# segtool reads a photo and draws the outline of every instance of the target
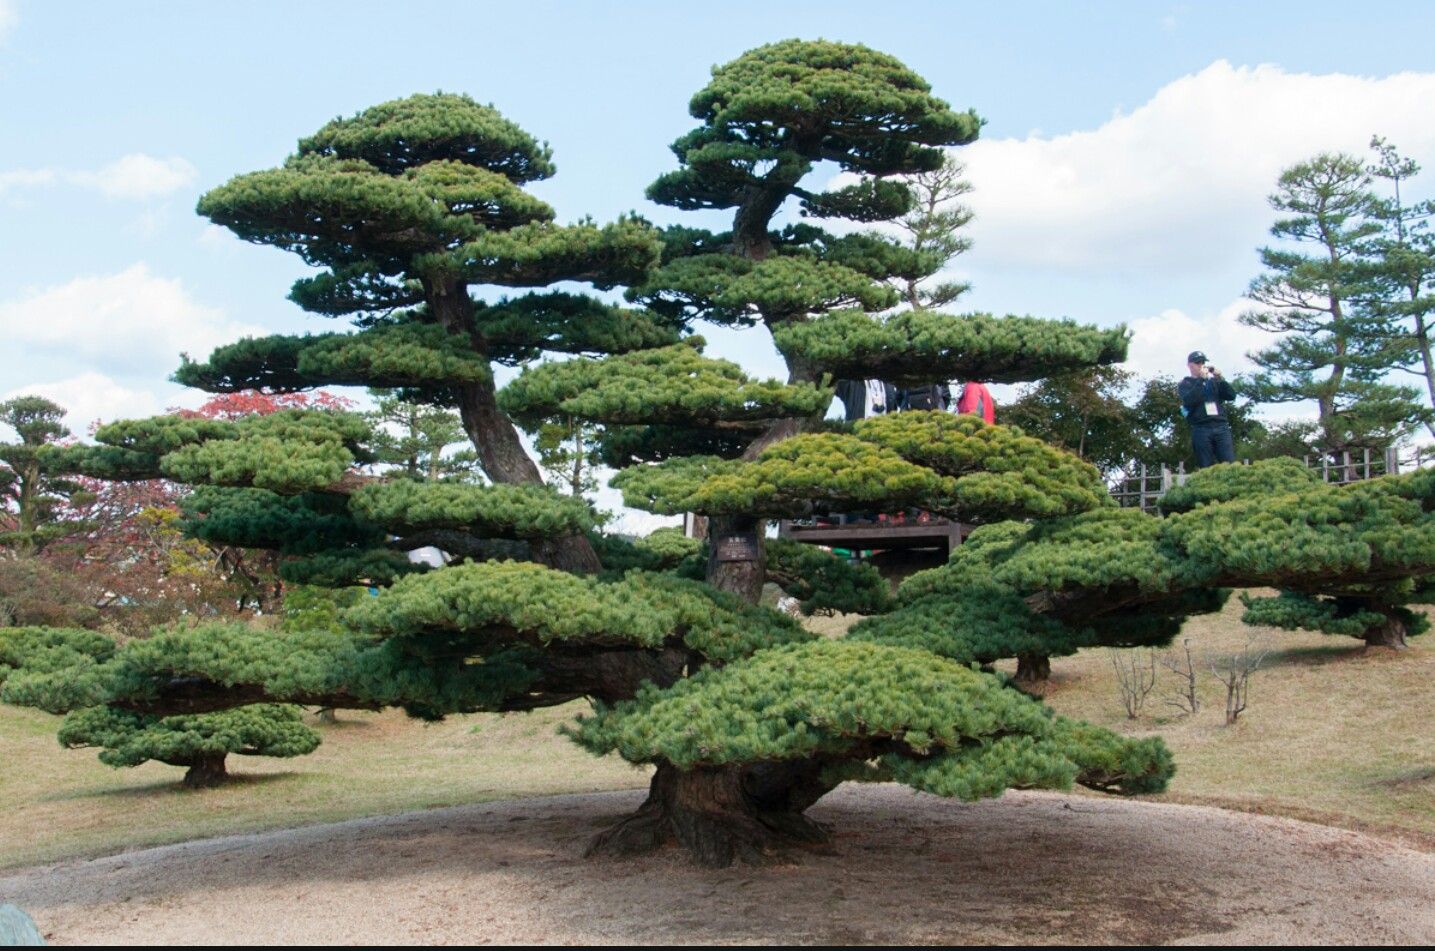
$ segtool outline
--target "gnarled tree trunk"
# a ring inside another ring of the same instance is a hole
[[[762,521],[751,517],[729,516],[712,516],[708,526],[709,553],[706,580],[709,585],[736,595],[753,604],[758,604],[766,578],[765,569],[765,546]]]
[[[1396,614],[1387,614],[1383,622],[1365,630],[1363,637],[1367,650],[1374,648],[1397,650],[1405,650],[1408,646],[1407,638],[1408,628],[1404,619]]]
[[[1015,680],[1020,683],[1034,684],[1044,682],[1049,679],[1051,671],[1050,658],[1044,655],[1028,654],[1019,654],[1017,658],[1018,663]]]
[[[227,780],[226,761],[226,753],[203,754],[190,761],[188,769],[182,781],[185,787],[198,789],[219,786]]]
[[[701,767],[686,771],[662,762],[654,774],[647,799],[636,813],[599,835],[586,850],[589,856],[627,856],[643,854],[671,844],[685,848],[697,863],[714,868],[728,867],[735,861],[758,865],[780,860],[789,849],[826,842],[827,832],[801,813],[830,788],[820,784],[815,763],[785,765]]]

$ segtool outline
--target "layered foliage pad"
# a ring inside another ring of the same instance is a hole
[[[1250,465],[1220,464],[1188,474],[1185,484],[1171,487],[1159,500],[1159,509],[1166,514],[1189,511],[1200,505],[1243,498],[1264,498],[1313,488],[1321,483],[1320,477],[1302,461],[1294,458],[1278,458],[1258,461]]]
[[[153,759],[174,766],[189,766],[201,759],[231,754],[287,758],[309,754],[320,746],[321,736],[303,724],[299,707],[271,704],[257,704],[214,713],[162,717],[102,706],[75,710],[66,716],[57,735],[60,743],[70,749],[100,747],[99,761],[114,767],[134,767]]]
[[[174,376],[174,381],[210,392],[231,392],[260,388],[272,392],[290,392],[330,385],[359,385],[380,388],[446,386],[492,379],[488,360],[473,351],[470,341],[431,323],[405,322],[381,324],[353,334],[285,335],[243,339],[216,349],[204,364],[185,360]]]
[[[703,338],[695,337],[674,346],[638,351],[597,360],[572,360],[542,364],[524,371],[500,393],[500,406],[511,416],[530,428],[549,418],[565,415],[603,424],[629,425],[661,420],[668,426],[715,428],[734,423],[741,425],[786,417],[820,415],[832,401],[832,390],[750,379],[735,362],[702,357]]]
[[[896,451],[906,460],[955,479],[958,509],[968,521],[991,521],[1003,518],[1046,517],[1072,514],[1111,505],[1110,498],[1097,470],[1071,453],[1057,449],[1012,427],[989,425],[974,415],[955,415],[939,411],[893,413],[859,421],[853,431],[860,438]]]
[[[1068,788],[1077,781],[1125,792],[1160,791],[1173,771],[1170,756],[1159,739],[1132,741],[1099,729],[1059,721],[1037,702],[1003,685],[998,679],[925,652],[866,643],[821,641],[764,651],[746,660],[701,672],[664,691],[646,687],[633,699],[581,719],[573,737],[596,754],[616,751],[631,762],[671,762],[683,769],[758,761],[815,758],[832,764],[839,778],[895,779],[937,794],[970,800],[997,795],[1006,788]],[[851,764],[877,760],[877,770],[853,769]]]
[[[1324,598],[1289,590],[1273,597],[1241,597],[1245,608],[1241,619],[1247,624],[1276,627],[1288,630],[1308,630],[1335,635],[1363,638],[1368,631],[1385,623],[1393,616],[1404,624],[1406,636],[1420,635],[1431,629],[1427,616],[1396,605],[1402,603],[1432,603],[1430,591],[1418,592],[1412,582],[1405,585],[1382,587],[1372,586],[1365,592],[1354,592],[1343,597]],[[1380,605],[1382,610],[1371,610],[1371,605]]]
[[[177,382],[211,392],[232,392],[250,389],[291,392],[332,385],[439,390],[467,383],[492,381],[491,361],[512,365],[536,358],[546,351],[569,353],[618,353],[676,343],[677,332],[645,311],[615,307],[581,295],[553,292],[529,295],[476,308],[469,334],[455,334],[434,323],[425,310],[412,311],[357,332],[248,338],[217,348],[204,363],[185,360],[173,377]]]
[[[1062,371],[1124,361],[1130,336],[1124,327],[1098,328],[1069,321],[1014,316],[1000,317],[980,313],[952,315],[922,310],[907,311],[883,320],[857,310],[840,310],[802,323],[793,322],[774,329],[774,342],[785,355],[838,378],[859,379],[876,378],[899,384],[917,385],[947,379],[1018,382],[1041,378]]]
[[[113,656],[116,646],[113,639],[97,632],[80,629],[22,627],[18,628],[0,628],[0,701],[54,709],[54,698],[70,695],[74,689],[71,681],[85,681],[91,688],[79,687],[79,696],[89,704],[99,702],[103,694],[94,688],[96,670]]]
[[[288,496],[262,489],[238,489],[199,485],[181,503],[182,516],[181,527],[186,535],[220,546],[265,549],[288,555],[307,555],[381,546],[385,539],[384,532],[373,522],[354,518],[348,498],[327,493],[311,492]]]
[[[1401,605],[1426,601],[1431,593],[1421,580],[1435,571],[1435,474],[1422,472],[1342,486],[1312,485],[1283,460],[1263,464],[1214,467],[1189,481],[1187,497],[1226,499],[1197,504],[1190,511],[1157,520],[1136,510],[1102,510],[1029,524],[1005,523],[975,530],[944,567],[912,576],[898,590],[899,610],[855,625],[850,637],[929,649],[958,660],[983,662],[1024,654],[1056,656],[1090,644],[1121,646],[1164,643],[1177,633],[1185,616],[1219,609],[1230,586],[1267,586],[1285,589],[1278,599],[1251,599],[1246,617],[1252,622],[1357,635],[1393,616],[1417,634],[1427,626]],[[1278,491],[1291,484],[1308,486],[1300,491]]]
[[[415,281],[426,285],[479,283],[539,287],[570,278],[609,287],[641,278],[657,256],[657,245],[648,227],[632,219],[601,227],[585,222],[570,226],[553,224],[554,211],[520,186],[554,174],[550,151],[492,108],[460,95],[438,94],[395,100],[334,121],[299,144],[298,151],[279,168],[242,175],[203,196],[198,212],[244,239],[291,250],[328,273],[296,284],[294,299],[323,313],[381,313],[417,300]]]
[[[907,461],[893,451],[845,434],[807,434],[788,439],[766,449],[753,462],[692,457],[624,470],[614,477],[611,484],[622,491],[626,505],[668,515],[690,511],[710,515],[738,514],[769,518],[794,517],[816,512],[922,505],[934,511],[945,511],[955,490],[955,481]]]
[[[747,514],[771,518],[875,508],[891,510],[911,506],[973,522],[1074,513],[1111,505],[1095,469],[1073,456],[1008,427],[986,425],[976,417],[916,411],[861,421],[852,434],[814,433],[790,438],[766,449],[753,461],[690,457],[626,469],[612,480],[629,505],[665,514],[692,511],[710,515]]]
[[[284,410],[270,415],[223,420],[171,415],[124,421],[100,427],[94,436],[101,445],[65,447],[47,455],[47,465],[109,480],[144,480],[164,477],[186,483],[266,489],[283,495],[327,488],[341,481],[351,466],[369,457],[360,444],[370,432],[366,423],[356,415],[334,411]]]
[[[898,302],[897,292],[869,275],[839,262],[818,258],[814,249],[790,250],[783,245],[778,255],[758,261],[722,253],[694,254],[673,259],[654,272],[648,280],[631,288],[628,295],[671,320],[687,322],[699,318],[715,323],[749,327],[761,318],[778,323],[837,308],[859,307],[872,310],[888,309]]]
[[[679,644],[719,662],[735,659],[767,646],[808,639],[812,636],[786,615],[750,604],[702,584],[666,575],[630,572],[615,582],[596,581],[526,562],[496,562],[464,565],[401,580],[390,589],[350,610],[348,620],[358,630],[388,637],[412,638],[438,634],[458,634],[470,639],[476,653],[507,645],[656,648]]]
[[[510,539],[534,539],[586,533],[594,528],[592,512],[583,500],[561,495],[544,485],[478,485],[463,483],[394,481],[366,485],[354,492],[349,501],[350,509],[361,518],[392,533],[403,535],[433,529],[457,529],[482,537]]]

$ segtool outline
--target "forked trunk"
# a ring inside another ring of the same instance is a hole
[[[203,754],[191,760],[182,782],[185,787],[197,789],[219,786],[227,780],[226,761],[227,753]]]
[[[819,783],[816,764],[770,767],[772,774],[764,776],[761,769],[748,766],[700,767],[685,771],[664,762],[658,766],[651,783],[649,795],[638,811],[598,836],[587,849],[588,856],[630,856],[644,854],[671,844],[686,849],[696,863],[713,868],[727,867],[737,860],[749,864],[764,864],[782,860],[791,849],[826,842],[827,831],[801,813],[828,789]]]

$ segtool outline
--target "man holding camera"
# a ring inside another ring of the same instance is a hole
[[[1209,362],[1204,352],[1194,351],[1188,357],[1188,377],[1181,381],[1178,388],[1183,413],[1190,425],[1193,450],[1196,458],[1195,469],[1205,468],[1216,462],[1235,462],[1232,433],[1224,404],[1234,399],[1236,394],[1233,388]]]

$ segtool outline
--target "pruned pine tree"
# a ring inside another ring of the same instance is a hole
[[[151,760],[186,768],[182,783],[192,789],[221,785],[227,777],[226,760],[229,754],[277,757],[305,755],[319,746],[320,736],[302,723],[298,707],[263,703],[214,712],[176,716],[145,714],[104,702],[112,697],[106,664],[115,655],[115,642],[107,635],[85,629],[31,628],[0,628],[0,699],[66,714],[57,738],[67,748],[100,748],[99,761],[114,767],[134,767]]]
[[[203,196],[198,212],[247,240],[290,250],[323,272],[296,282],[289,297],[311,313],[353,319],[357,332],[247,339],[216,351],[205,362],[187,362],[176,375],[178,381],[212,391],[253,388],[282,391],[347,384],[400,390],[409,402],[457,409],[485,475],[496,485],[542,486],[542,473],[525,450],[512,424],[495,405],[494,365],[520,365],[548,352],[609,354],[674,342],[677,336],[669,324],[647,311],[609,306],[589,296],[544,288],[563,281],[609,288],[641,279],[658,255],[658,242],[648,226],[631,217],[603,226],[587,221],[558,225],[554,210],[523,187],[555,173],[549,148],[491,108],[459,95],[435,94],[399,99],[329,123],[304,140],[280,168],[245,174]],[[543,540],[537,557],[559,568],[592,572],[600,567],[588,538],[580,534]],[[477,284],[521,289],[519,296],[480,301],[469,290]]]
[[[790,40],[761,47],[713,70],[712,79],[689,103],[698,126],[671,145],[680,167],[653,182],[648,198],[684,210],[719,209],[732,215],[729,231],[676,226],[663,231],[662,264],[627,294],[671,320],[767,329],[787,365],[788,389],[736,387],[733,372],[680,347],[670,350],[672,365],[637,370],[628,356],[539,368],[543,384],[520,379],[503,396],[514,411],[538,417],[536,388],[565,393],[558,409],[609,427],[613,462],[681,461],[693,455],[751,460],[785,438],[821,428],[833,380],[879,378],[901,385],[961,378],[1013,382],[1124,358],[1126,332],[1023,317],[955,316],[918,308],[883,321],[877,315],[902,301],[896,284],[929,276],[939,267],[936,252],[871,232],[840,235],[812,221],[894,222],[915,210],[908,176],[935,174],[947,166],[948,148],[976,140],[982,120],[935,97],[925,81],[891,56],[858,45]],[[755,602],[763,585],[762,512],[733,509],[713,515],[711,537],[744,538],[741,548],[714,546],[707,581]],[[613,390],[611,405],[597,392],[579,393],[585,380],[652,377],[662,389]],[[808,178],[826,161],[857,180],[836,190],[816,191]]]
[[[1274,511],[1285,517],[1302,506],[1311,510],[1313,520],[1332,510],[1342,515],[1342,528],[1351,533],[1352,554],[1342,550],[1337,565],[1359,564],[1361,545],[1372,560],[1371,571],[1352,571],[1343,577],[1334,571],[1308,580],[1272,578],[1268,583],[1280,589],[1278,596],[1242,596],[1245,623],[1347,636],[1363,640],[1367,648],[1404,649],[1408,638],[1426,632],[1430,625],[1427,616],[1411,609],[1412,605],[1435,603],[1435,586],[1428,577],[1435,548],[1429,535],[1432,525],[1428,512],[1435,505],[1428,493],[1432,481],[1428,472],[1337,487],[1324,485],[1317,474],[1295,459],[1276,459],[1248,466],[1216,466],[1192,475],[1184,486],[1170,491],[1160,502],[1164,512],[1191,512],[1194,519],[1215,503],[1231,501],[1249,509],[1270,501]],[[1304,555],[1314,563],[1335,558],[1339,544],[1331,531],[1322,525],[1317,544],[1309,546]],[[1398,563],[1408,565],[1407,572],[1381,570],[1399,544],[1410,548],[1398,554]]]
[[[974,519],[1061,515],[1109,505],[1090,466],[1015,432],[932,413],[865,422],[851,434],[816,431],[831,394],[823,379],[851,366],[910,382],[956,375],[1015,380],[1120,358],[1126,334],[1028,318],[954,317],[922,311],[882,324],[866,314],[896,301],[889,280],[909,258],[898,245],[773,224],[789,198],[820,215],[885,221],[909,208],[909,193],[887,178],[938,167],[944,146],[974,137],[976,117],[952,111],[896,60],[860,47],[790,42],[764,48],[719,69],[693,106],[703,125],[680,151],[684,168],[653,187],[663,201],[734,209],[735,231],[723,237],[669,232],[658,278],[640,273],[653,255],[652,237],[636,223],[561,228],[517,186],[548,171],[547,152],[497,114],[458,97],[416,97],[330,124],[281,169],[240,178],[204,198],[200,210],[249,239],[291,248],[329,271],[296,287],[293,297],[318,312],[359,315],[358,332],[244,341],[180,370],[185,381],[211,388],[301,389],[331,382],[396,387],[457,405],[493,485],[363,479],[366,428],[345,414],[292,412],[239,420],[152,419],[106,426],[68,464],[110,478],[170,477],[213,492],[189,530],[283,553],[286,578],[340,587],[362,579],[382,590],[345,610],[343,630],[263,631],[241,625],[202,625],[130,642],[97,669],[86,697],[7,688],[6,699],[59,710],[101,705],[146,716],[179,717],[274,702],[337,708],[401,707],[418,717],[533,708],[589,698],[595,711],[571,730],[578,743],[655,768],[649,801],[594,844],[601,853],[641,852],[675,841],[703,862],[758,861],[826,834],[803,813],[844,779],[893,779],[960,799],[996,795],[1004,788],[1085,786],[1126,793],[1160,790],[1173,769],[1167,748],[1061,719],[993,677],[923,649],[818,639],[790,617],[757,605],[749,581],[779,576],[814,609],[886,608],[867,575],[842,571],[829,556],[762,544],[758,523],[791,512],[914,504]],[[702,582],[681,576],[703,563],[694,543],[672,539],[632,546],[592,537],[588,506],[539,485],[513,429],[562,414],[610,428],[612,456],[661,461],[625,471],[622,491],[656,510],[709,512],[729,525],[711,542]],[[791,366],[788,382],[756,381],[673,331],[694,318],[768,326]],[[539,286],[560,278],[634,284],[641,312],[548,293],[480,306],[466,295],[469,283]],[[605,355],[532,367],[496,399],[491,363],[524,361],[546,350]],[[812,165],[832,158],[863,181],[839,193],[805,193],[800,184]],[[431,571],[407,563],[403,550],[434,543],[467,561]],[[562,569],[595,566],[602,550],[607,570],[594,576]]]
[[[1232,587],[1280,588],[1280,597],[1251,601],[1246,617],[1249,622],[1350,634],[1392,648],[1427,625],[1408,605],[1430,602],[1435,571],[1435,471],[1427,470],[1339,486],[1317,482],[1299,460],[1282,459],[1206,469],[1163,497],[1164,518],[1154,518],[1134,509],[1101,509],[1028,523],[1006,522],[976,529],[945,566],[912,576],[897,591],[895,611],[858,623],[849,638],[925,649],[959,662],[984,664],[1017,656],[1026,677],[1042,677],[1049,658],[1086,646],[1138,647],[1168,644],[1188,615],[1219,609]]]

